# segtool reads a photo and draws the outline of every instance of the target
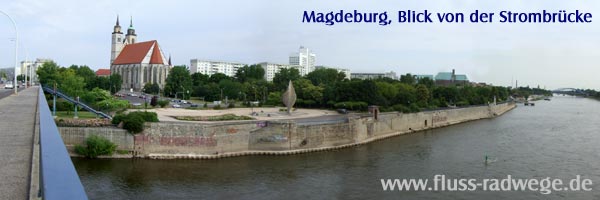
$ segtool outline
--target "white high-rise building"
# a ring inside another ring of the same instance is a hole
[[[281,69],[286,68],[295,68],[299,69],[302,67],[297,65],[292,65],[278,64],[266,62],[261,62],[263,63],[258,63],[264,70],[265,71],[265,75],[264,76],[266,81],[272,81],[276,73],[278,73]]]
[[[289,64],[292,65],[296,65],[300,66],[299,71],[300,71],[300,75],[303,76],[315,70],[315,65],[316,55],[311,51],[303,46],[300,46],[299,52],[295,53],[292,53],[289,57]]]
[[[232,62],[216,61],[203,60],[195,59],[191,59],[190,64],[190,73],[196,73],[198,72],[205,75],[212,75],[216,73],[222,73],[230,77],[234,77],[238,69],[248,64]]]

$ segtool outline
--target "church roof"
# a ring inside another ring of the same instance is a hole
[[[110,76],[111,74],[111,73],[110,69],[98,69],[96,72],[96,76]]]
[[[157,42],[156,40],[151,40],[153,41],[148,41],[126,45],[115,60],[114,60],[112,64],[139,64],[143,62],[145,57],[150,53],[150,57],[149,64],[165,64]]]

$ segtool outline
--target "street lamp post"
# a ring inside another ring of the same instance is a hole
[[[17,86],[17,69],[18,63],[17,59],[18,59],[17,53],[18,49],[18,29],[16,23],[13,19],[13,18],[3,11],[0,10],[0,12],[7,16],[11,21],[15,30],[15,59],[14,74],[13,79],[14,77],[13,83],[14,87],[14,94],[17,95],[18,95]]]

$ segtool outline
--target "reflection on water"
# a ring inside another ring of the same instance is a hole
[[[391,138],[355,147],[332,151],[285,156],[251,156],[211,160],[101,160],[73,159],[75,165],[90,199],[223,199],[227,198],[262,199],[304,199],[308,198],[347,199],[401,198],[414,199],[480,199],[484,198],[543,199],[567,198],[572,199],[600,199],[600,142],[600,102],[588,99],[569,97],[556,97],[551,101],[540,101],[533,107],[520,106],[498,118],[481,120],[423,132]],[[457,192],[382,192],[380,178],[431,178],[437,174],[443,174],[450,178],[502,178],[509,174],[516,178],[536,178],[551,177],[569,180],[577,175],[594,180],[593,192],[554,192],[549,195],[542,195],[537,192],[491,192],[487,191]],[[486,166],[484,159],[486,155],[497,161]]]

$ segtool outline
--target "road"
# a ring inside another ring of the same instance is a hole
[[[10,95],[13,94],[14,90],[12,89],[4,89],[4,85],[2,84],[0,84],[0,99],[1,99]],[[23,87],[19,87],[18,90],[19,92],[23,90]]]

